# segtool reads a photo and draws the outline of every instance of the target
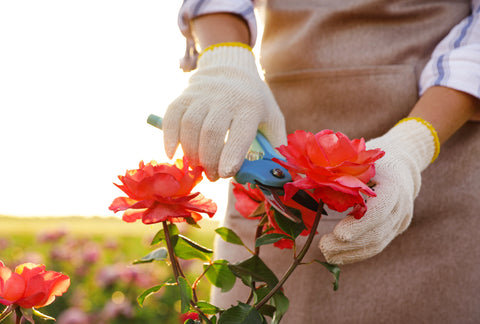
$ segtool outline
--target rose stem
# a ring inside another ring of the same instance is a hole
[[[263,231],[263,224],[262,226],[263,217],[258,224],[256,231],[254,243],[260,237]],[[248,298],[246,302],[246,304],[249,304],[252,300],[254,296],[254,292],[256,288],[256,284],[255,281],[252,280],[252,284],[249,297]],[[255,246],[254,256],[255,255],[257,255],[258,256],[260,252],[260,247]]]
[[[22,319],[23,315],[19,306],[16,306],[15,309],[16,319],[15,323],[17,324],[21,324]]]
[[[165,234],[165,239],[167,243],[167,247],[170,259],[176,280],[178,276],[185,278],[185,276],[180,264],[175,254],[172,246],[171,241],[169,230],[166,221],[164,221],[162,225],[163,225],[164,230]],[[196,303],[197,299],[197,298],[195,290],[193,290],[193,296]]]
[[[170,233],[169,233],[167,221],[163,221],[162,223],[165,235],[165,239],[170,260],[174,274],[177,285],[179,282],[177,277],[181,276],[185,279],[185,276],[183,272],[174,252],[173,247],[171,242]],[[191,305],[197,312],[207,323],[211,323],[207,316],[198,308],[196,304],[197,298],[195,290],[192,287],[193,295],[195,301],[191,300],[190,303]]]
[[[172,245],[169,231],[167,221],[163,221],[162,223],[165,235],[165,239],[167,247],[168,253],[172,266],[172,267],[177,284],[178,284],[178,277],[180,276],[179,271],[179,265],[177,262]]]
[[[318,207],[313,225],[306,242],[299,254],[294,259],[292,263],[289,268],[281,279],[273,289],[258,303],[254,306],[257,310],[261,308],[264,304],[268,302],[273,295],[278,291],[300,263],[307,252],[312,242],[321,217],[323,206],[323,202],[320,201],[320,203]]]
[[[200,281],[206,273],[212,266],[212,264],[210,260],[210,264],[206,267],[205,268],[201,274],[197,277],[192,285],[192,289],[196,289],[197,286]]]

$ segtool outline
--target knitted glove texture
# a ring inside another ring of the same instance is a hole
[[[343,219],[337,224],[332,233],[327,234],[322,237],[319,246],[327,261],[334,264],[343,264],[361,261],[380,253],[395,237],[407,229],[411,221],[413,213],[414,201],[419,192],[421,184],[421,172],[428,166],[439,147],[435,139],[436,133],[422,122],[414,119],[408,119],[398,124],[381,137],[368,141],[366,145],[368,149],[379,148],[385,151],[385,156],[376,162],[376,175],[372,179],[377,196],[367,199],[367,213],[359,220],[350,216]]]
[[[207,177],[211,180],[233,176],[239,169],[259,129],[275,148],[286,143],[286,134],[284,118],[270,90],[259,75],[253,54],[249,49],[241,46],[219,46],[203,52],[199,59],[197,72],[190,78],[188,87],[184,91],[168,108],[163,121],[164,141],[166,153],[171,159],[180,143],[187,158],[192,165],[200,165],[204,167]]]

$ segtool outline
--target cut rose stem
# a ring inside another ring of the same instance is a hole
[[[186,278],[177,259],[173,248],[168,227],[167,221],[163,221],[162,223],[165,235],[165,239],[170,260],[177,285],[179,283],[178,279],[181,275],[181,277]],[[195,289],[192,288],[194,300],[190,300],[190,304],[195,310],[207,323],[212,324],[210,320],[198,307],[196,303],[197,299]]]
[[[312,242],[318,226],[319,222],[321,218],[323,206],[323,202],[320,201],[316,214],[314,222],[308,237],[302,249],[298,255],[294,259],[288,270],[286,271],[284,275],[273,289],[260,301],[254,306],[257,310],[259,309],[270,300],[270,298],[274,296],[282,287],[285,282],[291,275],[298,265],[300,265]]]
[[[262,234],[263,230],[263,221],[265,216],[266,218],[266,213],[265,215],[260,221],[258,226],[257,227],[255,237],[254,243]],[[254,296],[254,293],[256,289],[256,285],[255,281],[252,281],[252,284],[249,297],[245,303],[248,304],[251,302]],[[260,247],[257,247],[256,245],[255,249],[254,254],[258,256],[260,252]]]

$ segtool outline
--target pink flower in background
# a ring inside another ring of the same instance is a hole
[[[374,162],[383,156],[384,152],[379,149],[366,150],[364,138],[351,140],[342,133],[329,130],[324,130],[316,134],[299,130],[288,136],[288,146],[279,146],[278,150],[288,161],[275,160],[289,170],[294,181],[285,185],[286,199],[290,198],[299,190],[311,190],[315,198],[321,200],[331,209],[342,212],[353,206],[350,214],[357,218],[361,218],[366,211],[365,201],[361,194],[373,197],[376,193],[366,185],[375,174]]]
[[[77,308],[69,308],[61,313],[57,320],[57,324],[88,324],[92,323],[91,319],[90,319],[89,315],[82,310]]]
[[[42,243],[51,242],[56,242],[64,237],[69,233],[64,229],[57,229],[55,230],[54,230],[43,232],[38,235],[38,241]]]
[[[143,268],[138,266],[129,266],[125,264],[113,264],[115,265],[105,266],[100,269],[96,277],[97,285],[103,288],[112,286],[120,283],[140,287],[147,287],[155,282],[155,276],[152,271],[147,268]]]
[[[4,249],[8,247],[10,243],[9,242],[6,238],[0,238],[0,250]]]
[[[202,218],[200,213],[204,213],[211,217],[216,213],[217,205],[199,193],[190,193],[193,189],[202,179],[203,168],[199,167],[190,169],[187,161],[184,157],[183,161],[178,159],[173,166],[166,163],[159,164],[154,161],[146,164],[140,162],[139,169],[128,170],[124,176],[119,176],[122,185],[114,184],[126,193],[128,197],[118,197],[112,203],[109,209],[115,212],[124,211],[122,219],[126,222],[134,222],[140,218],[144,224],[158,223],[167,220],[174,222],[184,222],[189,218],[196,222]]]

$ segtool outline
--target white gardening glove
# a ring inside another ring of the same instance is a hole
[[[188,87],[168,108],[163,120],[164,142],[167,155],[172,158],[180,142],[187,158],[192,165],[202,165],[207,176],[211,181],[232,176],[239,170],[248,150],[256,135],[257,129],[269,140],[274,148],[286,143],[286,134],[284,118],[270,90],[259,75],[253,54],[248,46],[238,43],[224,43],[207,48],[201,55],[198,61],[198,70],[190,79]],[[229,138],[225,143],[227,132]]]
[[[343,264],[361,261],[380,253],[395,237],[407,229],[412,219],[414,202],[419,192],[421,183],[421,172],[436,158],[440,147],[436,132],[430,124],[420,118],[406,118],[381,137],[366,142],[367,149],[379,148],[385,151],[385,155],[376,162],[376,174],[372,180],[377,197],[367,198],[367,211],[361,219],[356,219],[351,216],[342,219],[335,227],[333,233],[326,234],[321,239],[319,246],[327,261],[334,264]]]

